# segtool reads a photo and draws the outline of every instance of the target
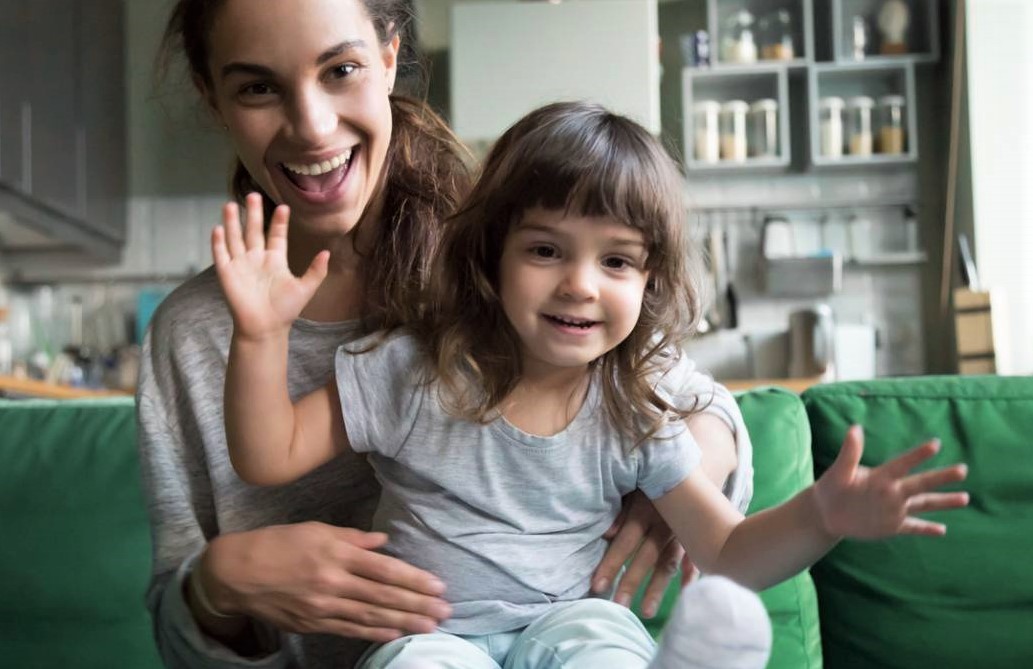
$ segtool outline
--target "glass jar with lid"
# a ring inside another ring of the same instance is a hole
[[[745,161],[747,156],[747,142],[746,119],[749,107],[744,100],[731,100],[721,104],[720,123],[720,134],[721,156],[722,160],[740,162]]]
[[[787,9],[781,9],[765,15],[758,22],[758,30],[761,46],[761,59],[786,61],[791,60],[795,57],[792,14]]]
[[[749,155],[758,158],[778,158],[778,153],[779,126],[778,121],[779,106],[777,100],[766,98],[755,101],[751,104],[749,110]]]
[[[719,119],[721,106],[718,102],[711,100],[701,100],[693,104],[693,133],[694,149],[693,154],[696,160],[705,163],[717,163],[720,158],[720,142]]]
[[[906,102],[904,97],[900,95],[888,95],[880,98],[878,104],[878,149],[880,153],[894,155],[903,154],[906,150],[905,121]]]
[[[843,150],[843,122],[842,117],[845,102],[841,97],[823,97],[819,103],[820,153],[823,157],[838,158],[842,156]]]
[[[754,15],[746,9],[741,9],[730,16],[726,22],[722,42],[722,60],[729,63],[754,63],[757,59],[757,47],[753,33]]]
[[[870,96],[855,96],[846,101],[846,112],[847,122],[846,126],[848,154],[858,156],[870,156],[873,151],[873,136],[872,113],[875,102]]]

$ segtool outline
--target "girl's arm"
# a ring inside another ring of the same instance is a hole
[[[328,252],[318,254],[302,278],[291,274],[286,257],[288,214],[286,206],[276,207],[267,234],[263,235],[262,199],[255,193],[247,197],[246,228],[242,235],[237,206],[231,202],[224,207],[223,225],[213,229],[212,250],[217,274],[232,314],[234,326],[228,362],[224,402],[227,441],[232,464],[242,479],[256,485],[280,485],[294,480],[336,456],[347,444],[336,390],[332,383],[294,403],[288,393],[287,367],[290,326],[327,276]]]
[[[909,471],[938,452],[938,441],[927,442],[872,470],[859,464],[864,443],[861,429],[856,425],[849,430],[838,458],[819,480],[787,502],[743,519],[698,468],[683,482],[655,501],[657,508],[704,572],[722,574],[758,591],[770,587],[811,566],[842,538],[880,539],[899,534],[943,535],[946,526],[916,518],[912,514],[962,507],[968,503],[968,493],[935,493],[931,490],[966,478],[966,466],[957,465],[909,475]]]

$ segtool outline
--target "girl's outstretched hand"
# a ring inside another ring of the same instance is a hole
[[[263,213],[261,196],[256,193],[247,195],[244,230],[242,234],[237,203],[227,203],[223,209],[223,224],[214,228],[211,241],[213,258],[218,278],[232,313],[236,335],[249,339],[257,339],[286,332],[315,293],[327,274],[329,251],[322,251],[316,256],[303,276],[297,277],[292,274],[287,263],[287,234],[289,211],[285,205],[277,206],[271,218],[268,233],[263,234]]]
[[[967,492],[936,493],[932,491],[945,485],[964,480],[967,474],[967,466],[960,464],[912,474],[911,470],[937,453],[940,447],[937,440],[928,441],[875,468],[863,467],[860,463],[863,447],[863,430],[856,425],[850,428],[837,459],[814,485],[814,496],[823,529],[831,535],[865,539],[878,539],[900,534],[940,536],[946,533],[946,525],[917,518],[914,514],[963,507],[969,503]]]

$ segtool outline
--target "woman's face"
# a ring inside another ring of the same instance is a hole
[[[392,122],[388,95],[395,78],[398,40],[381,44],[360,0],[278,0],[256,4],[253,0],[227,0],[217,15],[210,34],[211,90],[206,91],[212,107],[229,132],[237,154],[255,181],[277,202],[291,206],[293,220],[313,235],[332,235],[351,232],[377,188],[391,136]]]

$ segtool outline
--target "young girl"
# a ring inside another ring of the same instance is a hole
[[[907,472],[936,453],[936,442],[927,443],[875,469],[860,467],[861,432],[852,428],[837,461],[815,485],[778,507],[744,519],[699,471],[699,450],[681,420],[707,402],[706,398],[677,398],[665,390],[664,376],[678,373],[677,345],[699,317],[699,293],[690,277],[698,265],[684,239],[682,186],[677,169],[656,140],[637,124],[591,104],[563,103],[540,108],[517,123],[497,141],[465,206],[448,225],[432,279],[431,309],[421,323],[338,349],[334,382],[292,404],[285,381],[288,327],[323,280],[329,253],[320,253],[300,279],[291,274],[285,261],[288,211],[278,207],[264,240],[258,208],[250,206],[243,238],[232,205],[213,234],[213,256],[235,322],[225,394],[226,429],[232,463],[242,478],[258,485],[281,485],[346,452],[368,453],[383,490],[374,525],[389,536],[388,552],[443,578],[453,614],[435,633],[394,641],[374,651],[363,666],[384,668],[416,657],[428,666],[537,667],[561,658],[565,667],[646,667],[653,652],[649,637],[629,612],[605,601],[584,599],[622,495],[638,487],[652,500],[700,567],[760,591],[808,567],[844,536],[876,538],[902,533],[938,535],[946,529],[911,514],[966,505],[966,494],[928,492],[966,476],[962,465],[916,474]],[[660,658],[653,667],[690,667],[691,658]],[[712,666],[741,666],[736,656],[711,658]]]

